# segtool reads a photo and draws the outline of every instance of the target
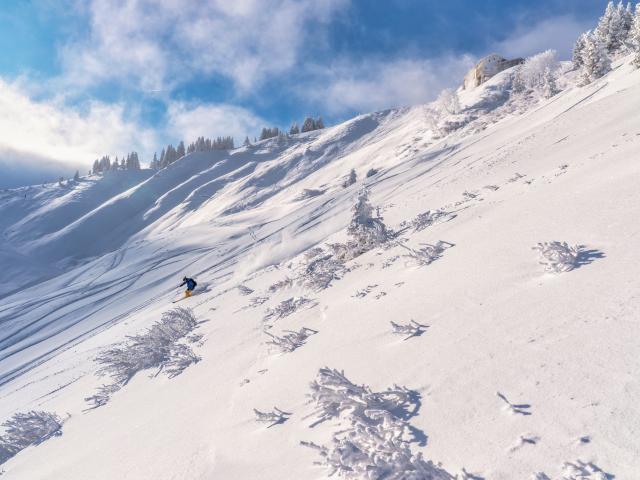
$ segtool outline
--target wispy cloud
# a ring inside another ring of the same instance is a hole
[[[474,64],[474,59],[468,55],[451,55],[433,59],[421,58],[395,59],[369,59],[357,62],[343,60],[334,64],[328,69],[317,68],[317,79],[312,86],[306,85],[298,91],[300,96],[309,96],[326,111],[337,115],[352,111],[366,112],[404,105],[418,104],[434,99],[443,88],[453,86],[460,82],[466,72]]]
[[[71,85],[85,85],[116,78],[129,81],[143,90],[157,90],[170,88],[200,75],[221,75],[233,81],[239,93],[246,93],[273,75],[282,74],[295,66],[310,36],[318,31],[315,27],[326,24],[340,11],[348,5],[348,0],[236,0],[232,2],[217,0],[205,2],[198,0],[92,0],[86,10],[90,27],[88,38],[79,39],[64,46],[61,55],[65,68],[63,78]]]
[[[506,39],[494,44],[494,50],[508,57],[526,57],[550,49],[557,50],[560,59],[569,59],[575,41],[580,34],[593,26],[594,20],[579,20],[572,16],[563,15],[546,19],[533,25],[522,23],[516,26]]]

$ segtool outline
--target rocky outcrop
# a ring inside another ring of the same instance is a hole
[[[471,89],[476,87],[487,81],[491,77],[504,70],[513,66],[523,63],[524,59],[520,58],[509,60],[495,53],[487,56],[481,59],[465,76],[463,84],[463,89]]]

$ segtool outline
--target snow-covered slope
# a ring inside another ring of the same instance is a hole
[[[640,162],[640,73],[621,60],[614,71],[588,87],[570,86],[549,100],[508,102],[509,70],[462,98],[465,125],[444,138],[434,139],[424,106],[363,115],[341,125],[284,139],[274,139],[227,153],[193,153],[154,175],[133,179],[88,179],[67,190],[45,186],[5,193],[0,202],[3,242],[2,298],[0,302],[0,418],[31,410],[55,412],[64,420],[61,434],[22,451],[2,465],[8,479],[325,478],[332,471],[313,462],[346,463],[356,469],[373,450],[392,478],[593,479],[636,479],[640,471],[640,414],[635,402],[640,392],[638,236]],[[95,408],[84,399],[114,380],[96,376],[96,358],[107,346],[143,334],[174,306],[191,308],[198,323],[155,364],[117,386],[106,405]],[[357,194],[364,183],[393,234],[387,243],[352,259],[340,260],[328,244],[344,243]],[[562,273],[547,273],[534,246],[552,240],[582,246]],[[196,277],[199,294],[172,306],[183,274]],[[253,408],[267,414],[275,407],[292,415],[273,416],[274,426],[257,422]],[[355,185],[342,186],[352,168],[358,176]],[[337,431],[353,429],[350,448]],[[409,325],[402,335],[394,334],[392,323]],[[159,369],[182,371],[178,376],[158,374]],[[344,449],[332,452],[333,435]],[[414,468],[422,474],[397,476]]]

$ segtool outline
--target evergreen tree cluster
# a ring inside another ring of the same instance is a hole
[[[300,132],[305,132],[322,129],[324,128],[324,124],[321,117],[314,119],[308,116],[304,121]]]
[[[117,156],[112,162],[110,156],[106,155],[94,161],[92,169],[92,173],[96,174],[99,173],[104,173],[109,171],[126,170],[140,170],[141,166],[137,152],[131,152],[125,158],[124,155],[120,161]]]
[[[276,137],[279,135],[280,131],[277,127],[272,127],[274,128],[263,128],[260,135],[259,140],[263,140]]]
[[[622,54],[634,53],[633,64],[640,69],[640,3],[636,5],[635,10],[632,9],[631,3],[624,4],[620,1],[617,5],[610,1],[607,6],[595,29],[584,33],[577,39],[573,49],[573,67],[581,71],[581,83],[587,85],[611,70],[611,59]]]
[[[205,152],[215,150],[226,150],[234,148],[234,139],[230,136],[218,137],[213,140],[203,137],[199,137],[185,148],[185,143],[181,140],[176,148],[171,143],[167,147],[162,149],[160,157],[155,153],[150,165],[152,169],[157,170],[162,169],[188,154],[196,152]]]

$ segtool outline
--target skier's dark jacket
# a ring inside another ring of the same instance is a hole
[[[180,286],[181,287],[185,285],[187,285],[187,289],[190,290],[194,290],[197,285],[197,282],[194,280],[190,278],[186,278]]]

